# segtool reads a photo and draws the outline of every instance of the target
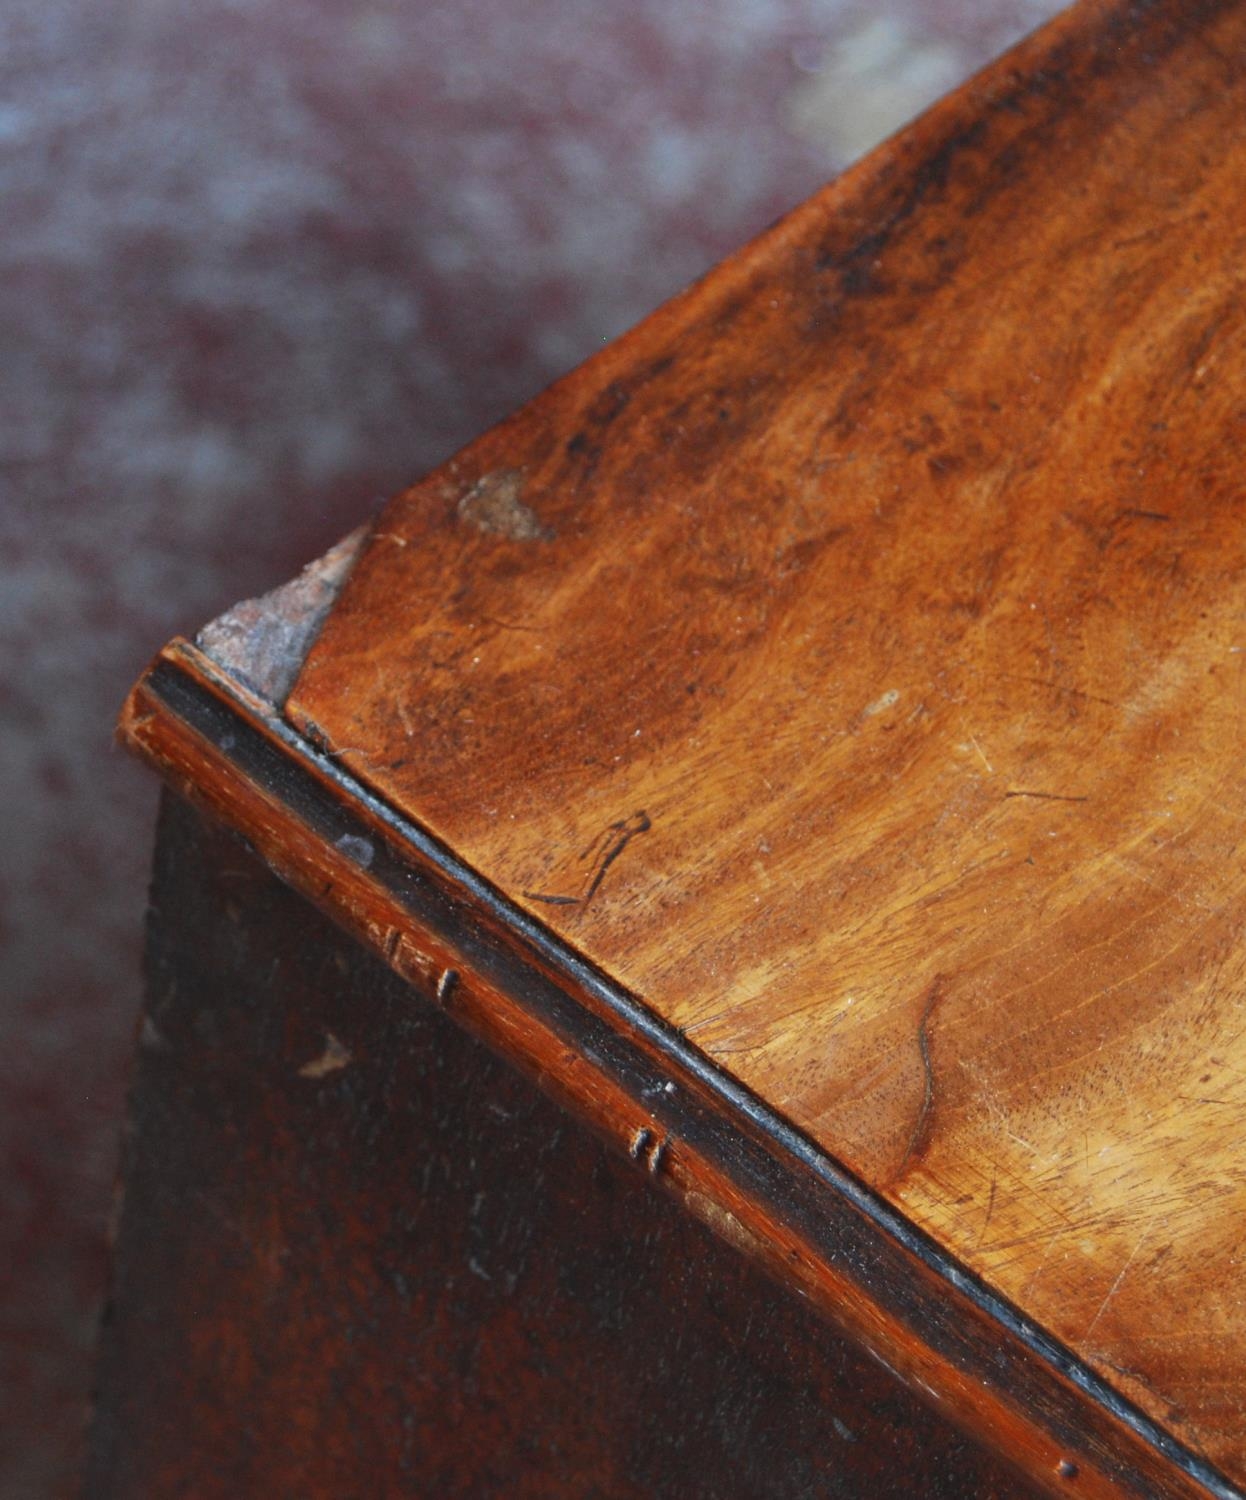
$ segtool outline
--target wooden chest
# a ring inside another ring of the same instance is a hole
[[[150,966],[90,1483],[99,1495],[1241,1495],[1246,1484],[1245,875],[1243,868],[1246,426],[1246,3],[1081,5],[974,80],[671,304],[417,485],[295,583],[166,648],[131,695],[121,732],[175,787],[158,838]]]

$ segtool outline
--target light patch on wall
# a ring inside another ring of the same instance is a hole
[[[974,61],[951,44],[922,34],[907,17],[897,14],[871,17],[843,35],[811,70],[803,57],[797,64],[807,71],[787,98],[787,123],[794,134],[824,149],[838,166],[861,156],[963,80]]]

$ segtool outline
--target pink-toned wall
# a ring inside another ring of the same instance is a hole
[[[285,577],[408,481],[619,331],[1056,7],[1049,0],[420,0],[7,0],[0,17],[0,736],[4,771],[0,879],[0,1494],[34,1498],[66,1491],[77,1460],[106,1255],[104,1241],[134,1015],[155,785],[110,748],[110,725],[128,684],[164,638]]]

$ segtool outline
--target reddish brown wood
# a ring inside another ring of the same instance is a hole
[[[149,936],[149,992],[132,1103],[116,1273],[87,1491],[92,1497],[397,1496],[631,1497],[721,1495],[1023,1500],[1030,1488],[916,1402],[888,1375],[653,1188],[643,1165],[606,1148],[400,979],[276,880],[237,840],[171,799],[161,815]]]
[[[1086,4],[952,97],[690,292],[389,506],[294,687],[291,721],[770,1105],[1192,1451],[1246,1483],[1246,1305],[1240,1292],[1245,1195],[1238,1135],[1246,1074],[1242,726],[1246,545],[1239,457],[1245,431],[1246,4]]]
[[[731,1245],[768,1268],[907,1384],[1054,1494],[1228,1496],[1246,1486],[1246,1307],[1238,1291],[1245,1202],[1236,1129],[1245,1071],[1241,740],[1246,558],[1237,457],[1246,424],[1246,314],[1240,292],[1246,189],[1246,0],[1096,0],[1025,44],[650,320],[389,506],[281,706],[297,653],[279,652],[279,686],[197,650],[175,642],[133,694],[123,732],[174,784],[224,817],[293,885],[520,1067]]]
[[[1061,1351],[965,1280],[955,1267],[806,1142],[790,1136],[761,1102],[732,1092],[731,1080],[519,912],[408,823],[376,802],[281,723],[273,709],[190,646],[174,643],[131,695],[123,725],[126,737],[178,787],[238,829],[279,874],[379,951],[401,975],[522,1068],[627,1156],[644,1162],[654,1185],[671,1193],[734,1248],[758,1260],[952,1421],[981,1437],[1050,1492],[1092,1496],[1149,1495],[1189,1496],[1230,1492],[1212,1474],[1199,1478],[1162,1432],[1111,1400]]]

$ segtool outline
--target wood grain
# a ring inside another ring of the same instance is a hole
[[[1246,220],[1246,5],[1169,2],[1081,6],[930,113],[698,286],[389,506],[294,687],[291,721],[700,1047],[1199,1454],[1246,1482],[1246,1317],[1240,1265],[1246,1197],[1239,1140],[1246,1074],[1242,747],[1246,574],[1240,455],[1246,430]]]
[[[1182,1500],[1239,1493],[973,1277],[664,1022],[393,809],[385,806],[282,722],[275,708],[193,646],[175,641],[161,653],[129,697],[121,733],[177,790],[236,830],[280,878],[380,955],[407,983],[523,1072],[722,1239],[763,1266],[949,1420],[979,1438],[1049,1493],[1098,1499],[1162,1496]]]

